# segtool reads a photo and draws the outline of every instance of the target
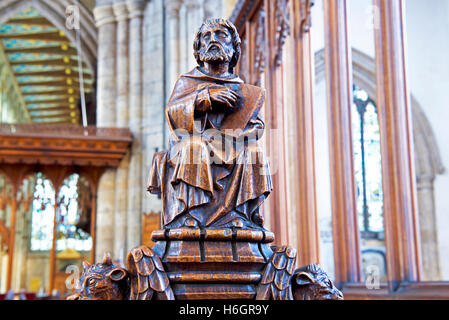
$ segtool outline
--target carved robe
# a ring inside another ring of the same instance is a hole
[[[181,76],[177,82],[165,112],[170,132],[170,146],[168,151],[156,153],[153,159],[148,190],[152,193],[163,193],[163,222],[165,227],[183,227],[187,218],[197,226],[226,227],[236,219],[243,222],[243,227],[262,227],[263,220],[259,213],[258,208],[270,193],[272,187],[268,164],[257,142],[264,130],[264,123],[258,114],[258,109],[242,128],[242,134],[237,136],[225,135],[221,127],[230,112],[211,101],[208,88],[219,85],[225,85],[237,91],[244,83],[238,76],[227,79],[208,76],[196,68],[190,72]]]

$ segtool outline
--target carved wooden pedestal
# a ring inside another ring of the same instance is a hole
[[[152,239],[157,243],[152,249],[161,259],[166,271],[176,299],[254,299],[257,294],[257,288],[262,278],[267,263],[274,253],[268,244],[274,240],[274,234],[267,231],[257,231],[229,229],[168,229],[153,232]]]
[[[74,300],[183,300],[228,299],[289,300],[343,299],[342,294],[319,266],[312,264],[295,270],[296,250],[290,247],[277,247],[268,245],[274,240],[274,234],[266,230],[216,229],[183,228],[158,230],[153,232],[152,238],[156,245],[151,249],[146,246],[135,247],[127,256],[127,269],[114,266],[109,254],[105,254],[104,262],[93,265],[85,264],[79,287],[75,294],[67,299]]]

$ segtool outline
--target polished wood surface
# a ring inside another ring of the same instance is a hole
[[[294,178],[296,190],[293,194],[296,211],[296,227],[298,255],[298,265],[305,265],[319,262],[319,241],[318,216],[316,202],[315,160],[313,114],[314,103],[313,99],[314,85],[314,69],[310,30],[312,22],[310,16],[314,1],[302,0],[300,1],[292,1],[291,10],[292,42],[293,71],[294,95],[293,115],[295,120],[294,139],[296,146],[293,151],[296,160],[297,174]]]
[[[269,245],[276,239],[273,233],[264,228],[264,220],[258,208],[269,195],[271,191],[270,173],[262,151],[257,144],[258,135],[238,150],[232,143],[229,157],[222,139],[212,139],[206,129],[211,127],[225,139],[242,137],[229,134],[221,125],[226,122],[226,116],[234,112],[249,111],[250,117],[238,126],[244,129],[242,135],[252,132],[262,133],[264,128],[263,122],[258,115],[264,89],[241,90],[245,82],[233,73],[240,55],[240,39],[235,26],[227,19],[211,19],[204,22],[197,33],[194,45],[195,54],[199,67],[181,76],[176,84],[166,109],[166,117],[172,134],[168,151],[158,152],[154,156],[148,191],[163,198],[162,230],[153,231],[152,240],[156,243],[151,249],[147,246],[140,246],[132,249],[127,258],[127,269],[122,271],[129,280],[127,289],[117,290],[117,283],[110,276],[114,267],[106,257],[104,263],[86,267],[81,279],[87,279],[94,270],[105,284],[102,295],[84,280],[70,300],[135,300],[248,299],[269,300],[318,299],[331,300],[344,299],[342,294],[318,265],[310,264],[296,270],[296,250],[288,245],[276,246]],[[271,59],[268,64],[273,70],[272,79],[281,79],[281,70],[279,64],[279,48],[268,55]],[[281,103],[281,91],[275,92],[269,99],[272,104]],[[279,212],[281,224],[288,224],[286,210]],[[239,99],[254,105],[238,109]],[[264,1],[265,7],[276,13],[280,7],[272,8],[270,2]],[[285,232],[278,242],[288,240]],[[280,0],[277,5],[288,3]],[[253,151],[257,157],[251,158]],[[262,32],[268,26],[263,25]]]
[[[390,289],[395,290],[400,286],[401,282],[412,282],[419,281],[419,272],[420,268],[418,235],[417,228],[417,216],[415,174],[413,163],[413,150],[410,94],[407,82],[406,69],[405,44],[404,4],[403,0],[375,0],[375,4],[379,9],[379,29],[375,31],[376,53],[377,98],[381,143],[382,165],[382,179],[384,199],[384,216],[387,257],[387,273]]]
[[[352,65],[349,45],[347,20],[347,0],[330,0],[324,2],[325,44],[325,59],[328,113],[329,141],[330,170],[332,213],[332,222],[335,264],[335,274],[337,287],[346,282],[361,282],[361,267],[358,226],[357,222],[356,197],[354,176],[353,153],[351,125],[352,88]]]

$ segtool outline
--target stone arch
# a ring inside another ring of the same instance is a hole
[[[437,230],[437,226],[434,195],[434,180],[437,175],[445,172],[436,139],[430,123],[416,98],[411,94],[410,103],[411,101],[412,114],[415,163],[419,218],[419,224],[421,240],[421,254],[422,260],[423,280],[427,281],[434,280],[440,280],[440,269]],[[364,89],[375,102],[377,101],[375,65],[374,59],[368,55],[354,48],[352,50],[353,78],[354,84]],[[325,80],[324,49],[315,52],[315,70],[316,84]]]
[[[21,11],[30,7],[31,7],[37,10],[59,29],[63,31],[71,42],[76,43],[76,34],[74,30],[68,30],[65,23],[66,19],[66,8],[74,3],[70,0],[3,0],[0,4],[0,24],[3,23]],[[97,33],[94,19],[91,13],[81,3],[79,4],[80,10],[81,28],[80,32],[81,44],[81,55],[93,73],[96,74],[97,40]]]

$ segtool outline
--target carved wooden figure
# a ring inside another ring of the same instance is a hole
[[[163,299],[248,299],[281,300],[304,299],[342,299],[342,295],[322,270],[314,264],[295,271],[296,250],[289,247],[269,247],[275,235],[263,227],[263,218],[259,211],[260,206],[272,190],[270,171],[258,142],[265,128],[259,112],[264,102],[265,89],[246,84],[232,72],[240,56],[240,39],[235,27],[230,21],[222,19],[210,19],[203,23],[195,37],[194,48],[198,67],[178,79],[166,109],[166,117],[171,133],[169,149],[154,155],[148,191],[155,194],[161,194],[163,202],[163,230],[153,231],[152,240],[157,244],[151,249],[143,246],[133,249],[128,256],[126,271],[111,266],[107,258],[103,264],[88,267],[82,277],[81,287],[74,297],[79,299],[96,298],[95,291],[88,291],[90,273],[100,274],[99,269],[104,270],[102,277],[108,279],[106,286],[111,288],[105,298],[140,300]],[[121,271],[123,276],[120,280],[126,279],[127,289],[117,290],[115,275]]]

